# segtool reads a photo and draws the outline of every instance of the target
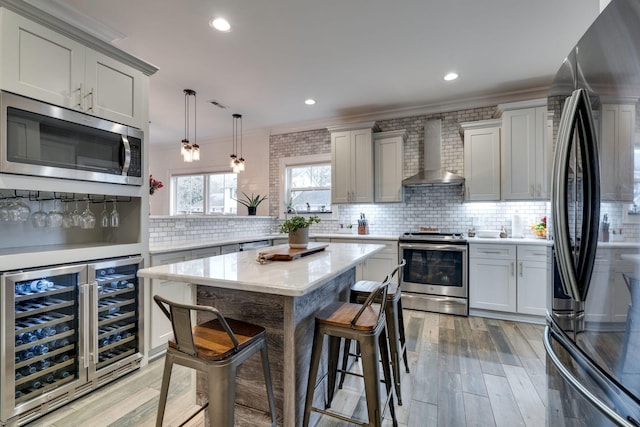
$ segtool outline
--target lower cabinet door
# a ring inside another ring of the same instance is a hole
[[[518,313],[543,316],[546,314],[546,297],[547,275],[547,264],[543,261],[518,261],[518,286],[517,301]]]
[[[469,302],[470,308],[510,312],[516,312],[516,287],[515,264],[515,260],[471,258],[469,268]]]

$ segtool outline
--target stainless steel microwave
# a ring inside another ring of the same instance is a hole
[[[143,158],[143,132],[138,129],[7,92],[0,92],[0,173],[6,173],[60,178],[141,186],[143,182],[142,172]]]

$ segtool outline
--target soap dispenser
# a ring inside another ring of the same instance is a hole
[[[501,226],[500,235],[499,233],[500,238],[507,238],[507,236],[508,236],[504,226]]]

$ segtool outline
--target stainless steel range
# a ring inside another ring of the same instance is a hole
[[[462,234],[431,232],[409,232],[400,236],[399,243],[399,253],[400,259],[404,258],[407,262],[401,278],[402,302],[403,308],[468,316],[468,243]]]

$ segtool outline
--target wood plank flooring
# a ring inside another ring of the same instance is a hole
[[[474,317],[462,317],[413,311],[405,311],[408,352],[411,374],[403,373],[402,381],[403,405],[396,409],[399,425],[410,427],[437,426],[524,426],[539,427],[545,425],[546,383],[545,354],[542,342],[543,326]],[[33,422],[27,426],[68,427],[80,426],[103,427],[154,426],[163,367],[161,358],[134,373]],[[187,368],[175,367],[164,426],[176,426],[199,408],[195,404],[195,375]],[[347,375],[344,387],[336,395],[331,409],[366,420],[366,411],[362,379]],[[318,425],[322,427],[345,426],[343,422],[323,416]],[[205,426],[201,412],[185,425],[189,427]],[[239,415],[236,425],[251,425]],[[387,410],[385,426],[392,426]]]

